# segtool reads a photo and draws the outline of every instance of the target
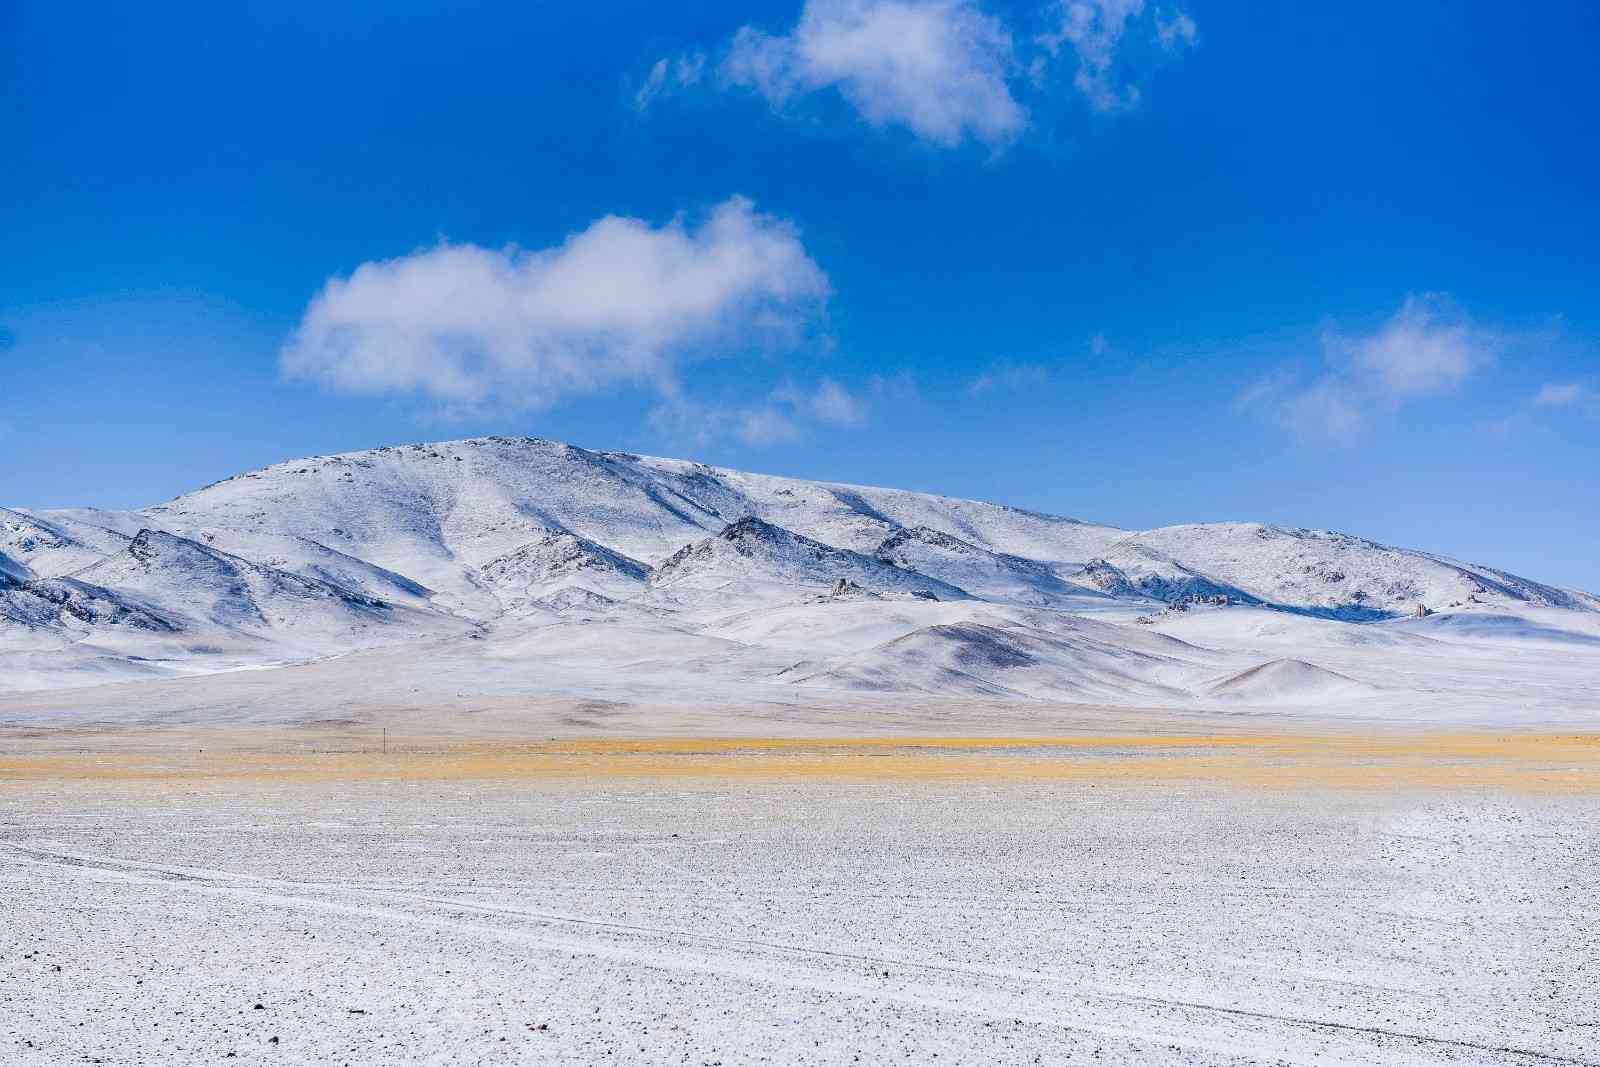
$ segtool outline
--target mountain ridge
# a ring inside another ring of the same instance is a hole
[[[763,684],[801,684],[782,670],[798,647],[815,667],[803,682],[877,691],[899,685],[1015,699],[1204,696],[1223,668],[1245,673],[1266,661],[1256,657],[1202,665],[1191,656],[1146,655],[1141,627],[1215,636],[1218,649],[1255,647],[1240,619],[1303,615],[1345,626],[1409,622],[1418,612],[1512,620],[1505,624],[1431,628],[1454,639],[1541,639],[1572,630],[1567,647],[1584,647],[1591,624],[1562,620],[1600,615],[1600,598],[1475,564],[1331,531],[1250,522],[1181,524],[1140,532],[998,504],[902,490],[744,472],[685,460],[590,449],[540,438],[493,436],[303,457],[239,474],[147,508],[122,512],[78,508],[0,510],[0,686],[73,684],[79,664],[92,664],[94,679],[315,659],[381,645],[470,636],[567,663],[558,646],[597,626],[581,647],[604,650],[613,632],[618,655],[648,632],[660,647],[742,632],[733,644],[719,638],[704,665],[744,661]],[[1392,693],[1396,687],[1332,686],[1320,671],[1350,675],[1349,669],[1315,663],[1248,674],[1225,694],[1234,703],[1271,694]],[[1334,640],[1333,657],[1357,648],[1400,648],[1393,628],[1382,641]],[[526,629],[552,626],[552,644],[534,640]]]

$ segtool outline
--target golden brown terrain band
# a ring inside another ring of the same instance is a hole
[[[1466,733],[1375,735],[1117,735],[1050,738],[626,739],[526,741],[472,741],[309,731],[187,730],[170,735],[134,732],[66,734],[44,731],[0,737],[0,789],[56,782],[319,782],[672,779],[676,780],[860,782],[1096,782],[1207,783],[1281,789],[1320,787],[1363,789],[1499,789],[1540,792],[1600,793],[1600,734]]]

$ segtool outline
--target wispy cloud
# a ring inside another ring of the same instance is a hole
[[[1556,408],[1572,407],[1585,399],[1587,389],[1580,383],[1547,383],[1538,390],[1531,402],[1535,407]]]
[[[778,34],[747,25],[738,30],[715,66],[720,86],[753,90],[781,113],[803,98],[825,92],[838,93],[870,126],[901,126],[926,143],[950,148],[971,141],[999,150],[1017,138],[1031,121],[1021,96],[1045,90],[1051,65],[1065,53],[1076,59],[1074,83],[1095,110],[1114,111],[1131,107],[1139,100],[1139,88],[1118,78],[1118,52],[1137,24],[1140,38],[1171,54],[1197,42],[1195,21],[1185,11],[1162,12],[1146,20],[1144,0],[1051,0],[1038,13],[1052,28],[1019,44],[1009,25],[973,0],[806,0],[795,25]],[[656,61],[634,97],[641,111],[664,92],[699,82],[707,60],[699,53]]]
[[[868,417],[865,402],[836,381],[825,377],[809,388],[791,382],[779,387],[758,403],[747,405],[710,405],[677,393],[670,396],[650,414],[652,426],[666,437],[702,446],[730,436],[752,446],[768,446],[804,440],[818,425],[839,428],[862,426]]]
[[[1144,0],[1059,0],[1057,7],[1057,28],[1040,36],[1038,40],[1052,58],[1069,45],[1078,60],[1073,84],[1096,110],[1109,112],[1132,107],[1138,103],[1140,92],[1137,86],[1117,84],[1113,71],[1116,54],[1129,22],[1143,12]],[[1034,69],[1042,70],[1042,62]]]
[[[976,376],[968,383],[967,392],[973,396],[980,396],[1000,390],[1010,391],[1045,386],[1051,379],[1051,369],[1041,364],[1000,361],[993,364]]]
[[[800,429],[789,415],[773,407],[764,407],[739,413],[736,418],[736,432],[738,437],[747,444],[763,446],[796,441],[801,437]]]
[[[1068,50],[1076,61],[1073,84],[1094,110],[1107,113],[1131,109],[1139,103],[1142,90],[1119,74],[1119,54],[1135,27],[1141,27],[1140,36],[1147,40],[1151,25],[1145,22],[1145,0],[1058,0],[1052,7],[1054,28],[1035,38],[1045,53],[1035,58],[1029,68],[1035,82],[1041,85],[1050,62]],[[1156,12],[1153,18],[1153,39],[1162,51],[1173,54],[1197,43],[1199,26],[1187,12],[1177,10]]]
[[[362,264],[347,277],[331,279],[311,302],[280,360],[286,374],[350,393],[419,395],[463,411],[483,406],[542,408],[568,397],[622,385],[643,385],[671,393],[677,368],[686,359],[792,346],[818,327],[830,289],[825,272],[809,257],[793,224],[756,211],[751,201],[735,197],[717,206],[695,227],[680,216],[659,227],[634,218],[606,216],[553,248],[495,250],[449,243],[398,258]]]
[[[836,426],[855,426],[865,421],[866,411],[863,402],[838,383],[825,377],[806,401],[807,406],[814,417],[824,423]]]
[[[1282,372],[1256,382],[1239,395],[1234,405],[1236,411],[1258,416],[1285,430],[1311,441],[1349,446],[1359,439],[1366,426],[1366,417],[1362,409],[1362,399],[1350,383],[1336,376],[1326,376],[1307,384],[1297,379],[1292,373]]]
[[[1156,31],[1158,43],[1164,51],[1173,52],[1195,45],[1198,39],[1198,27],[1192,16],[1180,10],[1171,13],[1158,12],[1156,16]]]
[[[920,403],[922,399],[922,393],[915,375],[910,370],[902,368],[893,372],[873,374],[868,380],[867,387],[873,399],[898,406]]]
[[[1574,415],[1590,419],[1600,419],[1600,393],[1593,385],[1580,382],[1550,382],[1544,384],[1530,396],[1526,396],[1511,412],[1489,424],[1490,428],[1502,435],[1508,435],[1534,425],[1549,423],[1559,418]]]
[[[634,101],[635,109],[645,111],[655,99],[668,92],[695,86],[703,79],[707,58],[703,52],[695,52],[676,57],[659,59],[652,67],[648,75],[635,94]]]
[[[1373,331],[1351,334],[1328,328],[1321,339],[1326,370],[1308,383],[1290,370],[1281,371],[1251,386],[1237,399],[1236,409],[1253,412],[1309,438],[1350,445],[1360,438],[1374,411],[1393,411],[1418,398],[1444,394],[1458,389],[1475,372],[1492,362],[1505,340],[1505,334],[1476,325],[1446,295],[1431,293],[1409,295],[1398,310]]]

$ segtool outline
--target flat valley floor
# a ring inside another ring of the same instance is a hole
[[[462,738],[318,728],[97,728],[0,731],[0,1061],[9,1065],[251,1063],[290,1064],[1600,1064],[1600,737],[1591,734],[1215,731],[1188,723],[1138,731],[1090,721],[1050,737]]]

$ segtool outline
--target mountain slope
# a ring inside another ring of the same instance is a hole
[[[459,627],[443,624],[441,616],[398,607],[370,596],[243,559],[175,535],[145,529],[121,552],[66,578],[35,582],[29,587],[77,608],[107,616],[88,620],[118,625],[134,612],[165,621],[174,628],[203,633],[216,630],[270,639],[300,649],[337,650]],[[97,590],[115,590],[114,600],[108,602]]]
[[[561,602],[563,610],[582,602],[595,606],[580,596],[578,591],[587,591],[608,600],[639,594],[651,574],[648,566],[587,539],[566,532],[546,536],[488,562],[479,569],[480,580],[511,610],[564,591],[568,594]]]
[[[920,595],[941,599],[965,599],[968,595],[958,587],[858,552],[826,545],[756,518],[745,518],[727,526],[719,533],[686,547],[659,566],[650,578],[655,588],[674,589],[698,582],[724,586],[731,581],[770,583],[822,594],[842,579],[869,592]]]
[[[222,527],[300,536],[367,560],[440,590],[463,593],[476,590],[470,571],[552,533],[570,533],[649,565],[743,517],[757,516],[826,544],[869,552],[902,526],[929,526],[990,550],[1049,560],[1085,560],[1126,532],[995,505],[894,490],[854,487],[748,474],[688,462],[590,450],[540,439],[495,437],[388,448],[292,461],[237,476],[144,511],[150,526],[178,531]]]
[[[1105,558],[1126,572],[1141,589],[1166,600],[1193,593],[1221,592],[1274,605],[1314,610],[1353,617],[1410,614],[1419,604],[1434,609],[1480,603],[1499,605],[1527,604],[1585,610],[1600,607],[1596,598],[1524,579],[1492,568],[1464,564],[1419,552],[1395,548],[1345,534],[1251,523],[1219,523],[1168,527],[1128,536],[1108,549]]]
[[[1173,639],[1109,624],[1059,618],[1044,627],[1016,617],[993,616],[925,627],[866,650],[822,663],[801,663],[784,674],[797,685],[865,691],[915,691],[1010,699],[1187,701],[1190,686],[1212,665],[1211,653]]]
[[[0,570],[11,570],[14,576],[48,578],[73,573],[125,548],[129,537],[87,522],[64,516],[52,518],[12,509],[0,508]]]
[[[31,578],[31,572],[26,566],[9,558],[5,553],[0,552],[0,579],[9,579],[15,582],[25,581]]]
[[[901,528],[876,546],[872,554],[885,562],[937,578],[983,598],[999,602],[1035,605],[1066,603],[1084,596],[1086,590],[1063,581],[1048,564],[1013,555],[990,551],[930,527]]]
[[[1220,679],[1206,686],[1202,692],[1213,699],[1265,706],[1286,703],[1298,704],[1339,700],[1350,700],[1368,697],[1377,691],[1374,686],[1302,660],[1285,658],[1273,660]]]
[[[213,528],[180,531],[187,539],[272,568],[319,581],[387,603],[422,608],[436,607],[434,591],[402,575],[303,537],[265,532]]]
[[[0,568],[0,627],[9,624],[13,633],[19,636],[25,631],[59,629],[63,623],[58,605],[40,596],[28,587],[28,583],[6,573],[5,568]]]
[[[407,576],[434,589],[464,595],[483,595],[474,573],[480,566],[554,533],[571,533],[638,560],[658,559],[724,525],[729,520],[605,455],[554,442],[527,439],[486,438],[310,458],[235,477],[146,511],[156,525],[262,530],[308,538]]]
[[[901,528],[929,527],[989,550],[1038,560],[1083,562],[1127,533],[1111,527],[994,504],[894,489],[811,481],[735,471],[676,460],[629,456],[642,468],[674,479],[683,493],[694,496],[698,487],[715,485],[719,500],[732,500],[722,506],[724,513],[736,503],[753,515],[821,542],[868,553]]]

